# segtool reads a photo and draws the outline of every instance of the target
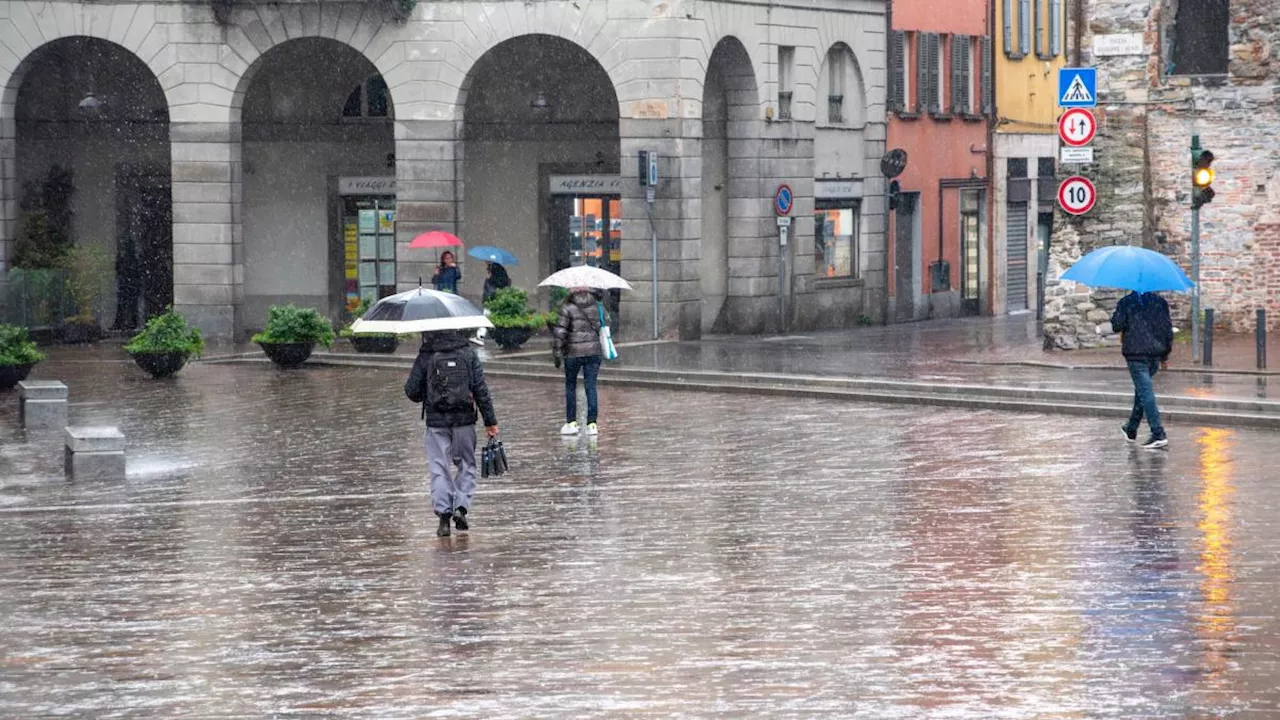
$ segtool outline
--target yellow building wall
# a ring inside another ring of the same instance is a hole
[[[1066,0],[1031,0],[1025,7],[1031,11],[1028,21],[1031,32],[1030,51],[1021,59],[1013,59],[1006,52],[1004,41],[1004,21],[1007,9],[1011,10],[1011,45],[1017,51],[1019,38],[1018,19],[1022,3],[1018,0],[993,0],[995,5],[994,46],[995,91],[998,120],[995,132],[1005,134],[1055,134],[1059,110],[1057,106],[1057,77],[1059,69],[1066,66],[1068,41]],[[1037,56],[1035,13],[1037,3],[1043,19],[1043,49],[1051,51],[1049,43],[1049,12],[1052,7],[1059,13],[1059,52],[1051,59],[1043,59]]]

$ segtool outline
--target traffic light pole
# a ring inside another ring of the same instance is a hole
[[[1191,299],[1192,329],[1192,346],[1193,362],[1200,363],[1202,359],[1200,297],[1200,211],[1198,207],[1193,207],[1191,211],[1191,265],[1193,286]]]

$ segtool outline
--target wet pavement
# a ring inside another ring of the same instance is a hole
[[[599,442],[557,437],[561,397],[553,384],[493,382],[513,472],[481,483],[469,534],[436,539],[419,447],[420,419],[401,394],[403,372],[319,366],[286,373],[258,364],[193,365],[171,381],[148,381],[131,363],[86,361],[102,354],[61,352],[36,375],[70,382],[73,421],[117,423],[129,437],[129,473],[125,482],[67,482],[58,437],[28,438],[14,428],[15,396],[0,399],[0,716],[482,718],[574,717],[1127,718],[1271,717],[1280,711],[1280,529],[1273,463],[1280,434],[1176,427],[1170,452],[1144,453],[1125,446],[1111,421],[604,387]]]

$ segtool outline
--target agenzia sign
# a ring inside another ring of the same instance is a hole
[[[1060,205],[1065,212],[1075,215],[1083,215],[1093,208],[1096,201],[1096,189],[1092,182],[1086,178],[1078,176],[1073,176],[1064,180],[1060,185],[1058,192],[1058,200]]]

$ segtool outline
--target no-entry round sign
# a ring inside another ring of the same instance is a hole
[[[1092,209],[1096,201],[1096,189],[1092,182],[1086,178],[1078,176],[1074,176],[1066,179],[1061,183],[1058,192],[1058,200],[1060,205],[1065,212],[1075,215],[1082,215]]]
[[[1089,144],[1094,138],[1096,131],[1096,120],[1091,112],[1082,108],[1074,108],[1068,110],[1060,117],[1058,125],[1060,137],[1065,144],[1072,147],[1083,147]]]

